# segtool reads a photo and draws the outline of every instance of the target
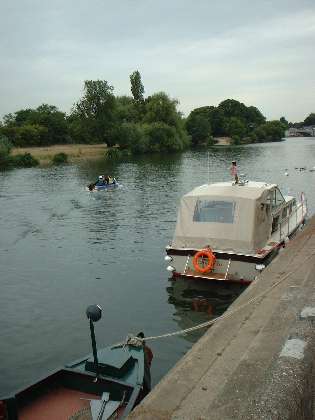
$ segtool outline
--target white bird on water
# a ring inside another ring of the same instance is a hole
[[[285,176],[289,176],[288,170],[286,168],[285,171]]]

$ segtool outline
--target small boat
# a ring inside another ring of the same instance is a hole
[[[115,178],[107,177],[100,175],[97,181],[94,183],[89,184],[87,188],[89,192],[90,191],[99,191],[103,190],[114,189],[119,187],[119,183],[117,182]]]
[[[307,204],[303,193],[301,197],[301,202],[297,202],[293,196],[283,196],[277,185],[260,182],[243,181],[238,183],[232,182],[226,182],[203,185],[194,189],[183,197],[179,208],[177,222],[172,243],[166,247],[166,253],[165,260],[171,264],[166,268],[171,272],[173,277],[180,276],[192,279],[198,279],[249,284],[269,264],[289,238],[304,224],[307,212]]]
[[[101,308],[97,305],[90,305],[87,310],[87,315],[90,321],[90,325],[93,353],[79,360],[73,362],[41,379],[25,388],[5,397],[0,397],[0,420],[93,420],[118,419],[125,418],[150,390],[150,372],[145,360],[145,349],[141,341],[134,340],[133,344],[129,343],[104,348],[97,351],[93,323],[101,318]]]

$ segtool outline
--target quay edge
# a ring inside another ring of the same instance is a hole
[[[259,419],[278,420],[308,420],[315,419],[315,376],[315,217],[313,216],[304,228],[287,246],[276,259],[239,297],[229,308],[226,313],[233,311],[232,316],[221,320],[211,327],[204,335],[159,383],[145,399],[127,418],[141,420],[158,419],[187,420]],[[265,294],[252,303],[248,302],[265,292]],[[279,285],[271,287],[280,281]]]

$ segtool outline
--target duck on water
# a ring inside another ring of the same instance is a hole
[[[25,388],[8,396],[0,397],[0,420],[90,420],[121,419],[126,417],[136,405],[147,395],[151,387],[150,366],[153,356],[151,350],[145,345],[143,333],[124,343],[97,350],[94,329],[94,323],[100,319],[102,310],[98,305],[92,305],[87,308],[86,314],[89,320],[93,353],[73,362],[41,379]]]
[[[174,277],[178,276],[215,281],[249,283],[255,279],[258,273],[264,269],[277,254],[279,250],[304,222],[307,214],[307,204],[303,193],[299,202],[292,196],[284,196],[276,184],[239,180],[232,182],[225,182],[203,185],[196,188],[182,197],[179,209],[176,227],[172,243],[166,247],[166,259],[170,264],[167,268]]]

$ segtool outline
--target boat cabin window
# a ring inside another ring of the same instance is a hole
[[[282,219],[285,219],[287,216],[288,210],[288,206],[286,206],[282,211]]]
[[[235,206],[235,202],[221,201],[216,201],[204,199],[198,199],[196,203],[194,213],[193,220],[194,222],[233,223],[234,219]]]
[[[268,202],[270,202],[271,206],[271,207],[273,210],[277,208],[282,205],[285,201],[285,200],[282,194],[278,188],[275,188],[275,189],[271,191],[269,196],[268,198]]]
[[[279,216],[277,216],[273,218],[272,225],[272,233],[274,233],[278,228],[279,220]]]

